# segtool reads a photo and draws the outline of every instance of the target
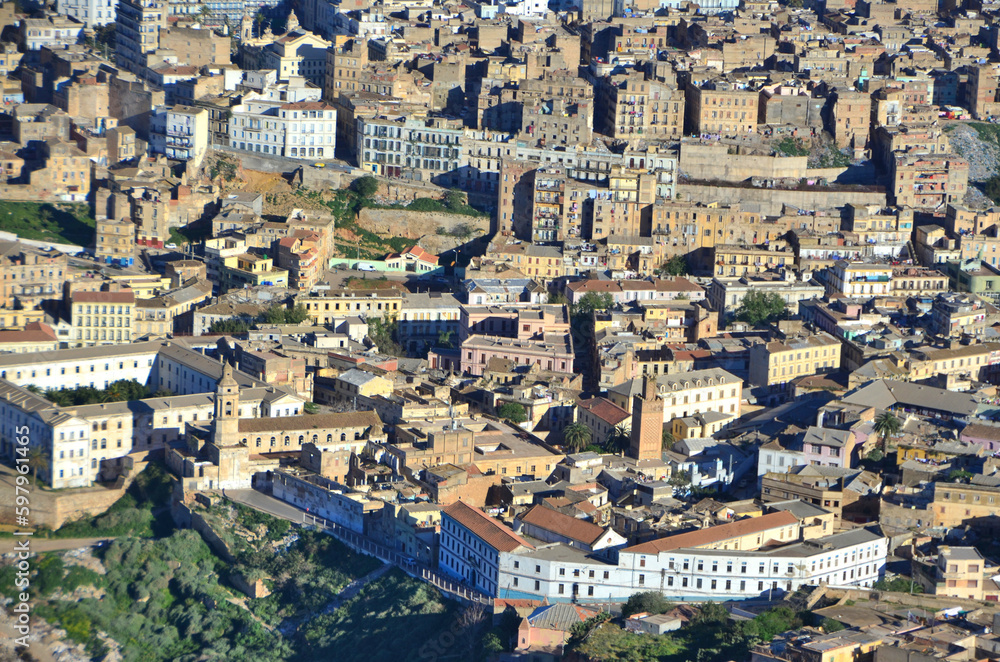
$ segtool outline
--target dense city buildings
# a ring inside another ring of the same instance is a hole
[[[726,635],[669,656],[740,662],[920,662],[998,658],[1000,494],[1000,168],[997,162],[1000,10],[991,3],[751,0],[412,2],[229,0],[70,0],[0,4],[0,367],[0,456],[12,480],[0,480],[0,525],[17,525],[16,472],[30,469],[34,526],[50,529],[105,511],[122,493],[147,500],[143,470],[164,472],[163,503],[115,506],[112,531],[136,509],[163,518],[197,529],[224,560],[228,584],[255,599],[331,605],[332,596],[302,598],[327,570],[293,550],[318,548],[312,526],[453,596],[488,611],[437,609],[483,641],[446,651],[454,659],[601,661],[587,646],[617,630],[646,655],[645,640],[671,651],[716,628]],[[293,520],[287,535],[262,524],[248,536],[268,550],[250,555],[233,535],[209,530],[234,500]],[[285,606],[264,616],[254,638],[286,637],[275,653],[326,637],[304,608]],[[188,632],[220,594],[187,594],[188,558],[168,578]],[[133,660],[136,651],[95,620],[86,643]],[[279,577],[245,565],[259,557],[293,565]],[[142,613],[161,604],[144,585],[129,594]],[[50,604],[43,612],[78,641],[84,634]],[[650,592],[643,610],[619,619],[620,603]],[[121,545],[146,545],[123,535],[99,559],[113,562]],[[373,595],[367,588],[337,609],[337,618]],[[84,588],[52,594],[88,603]],[[102,604],[122,604],[114,579]],[[202,656],[224,657],[237,649],[212,648]]]

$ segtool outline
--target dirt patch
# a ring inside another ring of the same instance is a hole
[[[400,237],[412,240],[426,250],[438,255],[484,235],[489,231],[490,221],[489,217],[478,217],[438,212],[421,212],[393,209],[377,209],[365,208],[359,214],[358,223],[361,228],[383,237]]]

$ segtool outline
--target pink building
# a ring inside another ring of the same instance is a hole
[[[525,339],[538,338],[545,334],[554,334],[569,333],[570,327],[568,308],[564,305],[535,305],[526,307],[508,306],[462,306],[460,311],[459,330],[459,340],[463,341],[475,335]]]
[[[972,443],[982,446],[987,452],[996,452],[1000,451],[1000,426],[991,424],[987,424],[974,423],[966,426],[960,434],[959,439],[960,441]]]
[[[508,359],[518,365],[526,365],[537,364],[541,370],[570,374],[574,373],[573,361],[574,355],[571,336],[568,332],[561,334],[546,334],[542,337],[531,339],[524,339],[490,336],[473,336],[462,342],[460,350],[460,364],[462,371],[475,376],[482,376],[490,359],[495,358]]]
[[[803,433],[801,444],[805,459],[808,464],[850,468],[852,454],[857,441],[854,431],[818,427],[812,426]]]

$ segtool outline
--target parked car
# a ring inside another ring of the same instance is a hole
[[[169,243],[165,244],[165,248],[168,249],[176,249],[178,244],[170,242],[172,243]]]
[[[357,270],[367,272],[375,272],[376,270],[374,266],[370,264],[366,263],[361,263],[357,266]]]

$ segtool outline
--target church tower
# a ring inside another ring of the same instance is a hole
[[[650,377],[643,380],[642,393],[633,396],[632,410],[631,433],[629,455],[638,460],[660,460],[662,456],[662,446],[664,415],[664,400],[659,396],[656,381]]]
[[[223,374],[217,385],[215,404],[215,411],[213,440],[216,445],[231,445],[237,443],[239,433],[238,429],[239,419],[239,386],[233,375],[232,365],[224,361]]]

